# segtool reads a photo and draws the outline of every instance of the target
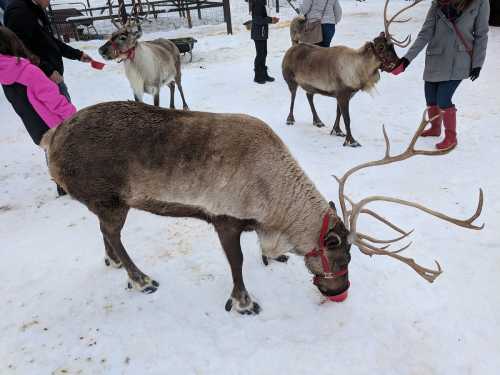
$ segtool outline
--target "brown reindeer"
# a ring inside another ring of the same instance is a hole
[[[387,19],[387,7],[390,0],[386,0],[384,8],[384,17],[385,31],[372,41],[367,43],[359,49],[354,49],[344,46],[336,46],[329,48],[324,48],[309,44],[298,44],[303,23],[303,17],[298,17],[292,21],[290,32],[293,46],[286,52],[282,64],[282,74],[288,85],[291,95],[290,111],[287,120],[287,126],[295,123],[293,112],[296,93],[299,86],[306,91],[307,98],[313,115],[313,125],[319,127],[325,126],[318,116],[313,101],[314,94],[318,94],[337,98],[337,113],[335,122],[331,133],[346,138],[344,146],[356,147],[361,145],[352,136],[350,125],[349,102],[357,91],[370,91],[380,79],[379,70],[390,72],[398,65],[399,59],[394,49],[394,45],[405,47],[411,42],[411,35],[402,41],[394,38],[389,32],[389,25],[394,22],[401,23],[409,20],[398,20],[397,17],[406,10],[416,5],[423,0],[418,0],[398,11],[391,19]],[[347,136],[340,130],[340,121],[341,115],[344,120]]]
[[[465,228],[480,229],[472,224],[482,210],[482,195],[476,213],[468,220],[457,220],[410,202],[379,196],[367,198],[346,209],[344,187],[347,178],[357,170],[373,165],[387,164],[416,155],[441,155],[450,151],[421,151],[413,149],[416,139],[429,120],[424,118],[405,154],[390,157],[388,152],[382,161],[363,164],[350,170],[340,180],[340,197],[343,219],[337,214],[335,207],[322,196],[291,155],[287,147],[265,123],[251,116],[170,110],[133,102],[108,102],[85,108],[60,126],[47,132],[41,144],[47,150],[50,173],[57,183],[98,217],[104,242],[106,264],[126,269],[130,281],[129,286],[148,293],[154,292],[160,284],[141,271],[130,258],[121,240],[121,233],[129,210],[133,208],[164,216],[196,218],[213,224],[230,265],[234,286],[226,307],[228,311],[233,307],[242,314],[257,314],[261,307],[251,299],[243,281],[240,236],[243,231],[256,231],[263,255],[272,258],[291,252],[304,257],[306,266],[315,276],[314,283],[325,296],[344,294],[349,286],[348,268],[352,243],[368,254],[384,254],[405,262],[431,283],[442,271],[426,269],[384,247],[378,248],[374,244],[391,242],[378,240],[357,232],[356,221],[361,212],[370,214],[403,233],[400,239],[410,235],[364,207],[369,202],[379,200],[409,205]]]
[[[126,24],[121,26],[114,22],[112,23],[119,29],[113,33],[108,41],[99,48],[99,52],[105,60],[117,60],[124,63],[125,73],[133,91],[135,100],[142,102],[144,93],[153,95],[155,106],[159,106],[161,86],[168,85],[170,89],[170,108],[175,108],[174,100],[176,84],[181,95],[184,109],[189,109],[185,99],[181,82],[181,72],[180,53],[177,47],[172,41],[161,38],[150,41],[139,42],[139,38],[143,35],[139,19],[129,19]]]

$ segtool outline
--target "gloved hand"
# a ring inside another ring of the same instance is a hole
[[[481,67],[476,67],[471,70],[470,74],[469,78],[470,76],[471,81],[473,81],[479,77],[481,69]]]
[[[397,67],[393,70],[390,72],[394,75],[398,75],[406,70],[407,67],[410,63],[410,61],[404,57],[400,59],[400,62]]]

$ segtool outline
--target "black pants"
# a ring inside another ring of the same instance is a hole
[[[258,74],[262,74],[265,72],[266,68],[267,46],[267,40],[254,40],[256,49],[256,55],[254,63],[254,67],[256,75]]]
[[[3,90],[7,99],[11,104],[15,111],[21,119],[25,127],[33,141],[38,146],[44,134],[49,128],[33,108],[28,99],[26,86],[17,83],[10,85],[4,85]]]

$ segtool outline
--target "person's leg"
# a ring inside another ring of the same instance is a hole
[[[451,81],[441,82],[438,88],[437,97],[438,106],[439,106],[443,113],[443,120],[445,131],[445,136],[444,140],[436,145],[436,148],[443,150],[453,148],[457,145],[456,120],[456,109],[452,102],[452,97],[461,81],[459,80],[455,80]]]
[[[265,61],[267,53],[267,40],[254,40],[256,49],[256,56],[254,61],[254,65],[255,75],[254,81],[258,83],[265,83]]]
[[[276,79],[268,75],[268,68],[266,64],[267,52],[267,40],[265,40],[264,58],[264,78],[266,81],[267,82],[272,82]]]
[[[438,82],[427,82],[426,80],[424,87],[425,95],[427,106],[428,115],[430,119],[433,119],[431,123],[431,127],[421,133],[421,137],[436,136],[440,136],[441,132],[441,128],[442,120],[441,112],[437,104],[437,96],[439,84]]]
[[[63,82],[58,85],[61,95],[65,96],[68,101],[71,102],[71,98],[66,84]]]
[[[323,37],[322,46],[325,47],[330,47],[331,43],[332,40],[335,33],[335,24],[323,24],[322,27]]]

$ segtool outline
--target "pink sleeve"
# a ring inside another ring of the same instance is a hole
[[[31,65],[27,67],[30,78],[28,85],[34,95],[52,114],[60,117],[64,120],[72,116],[76,111],[75,106],[67,100],[64,96],[60,94],[59,88],[55,83],[45,76],[45,75],[38,67]]]

